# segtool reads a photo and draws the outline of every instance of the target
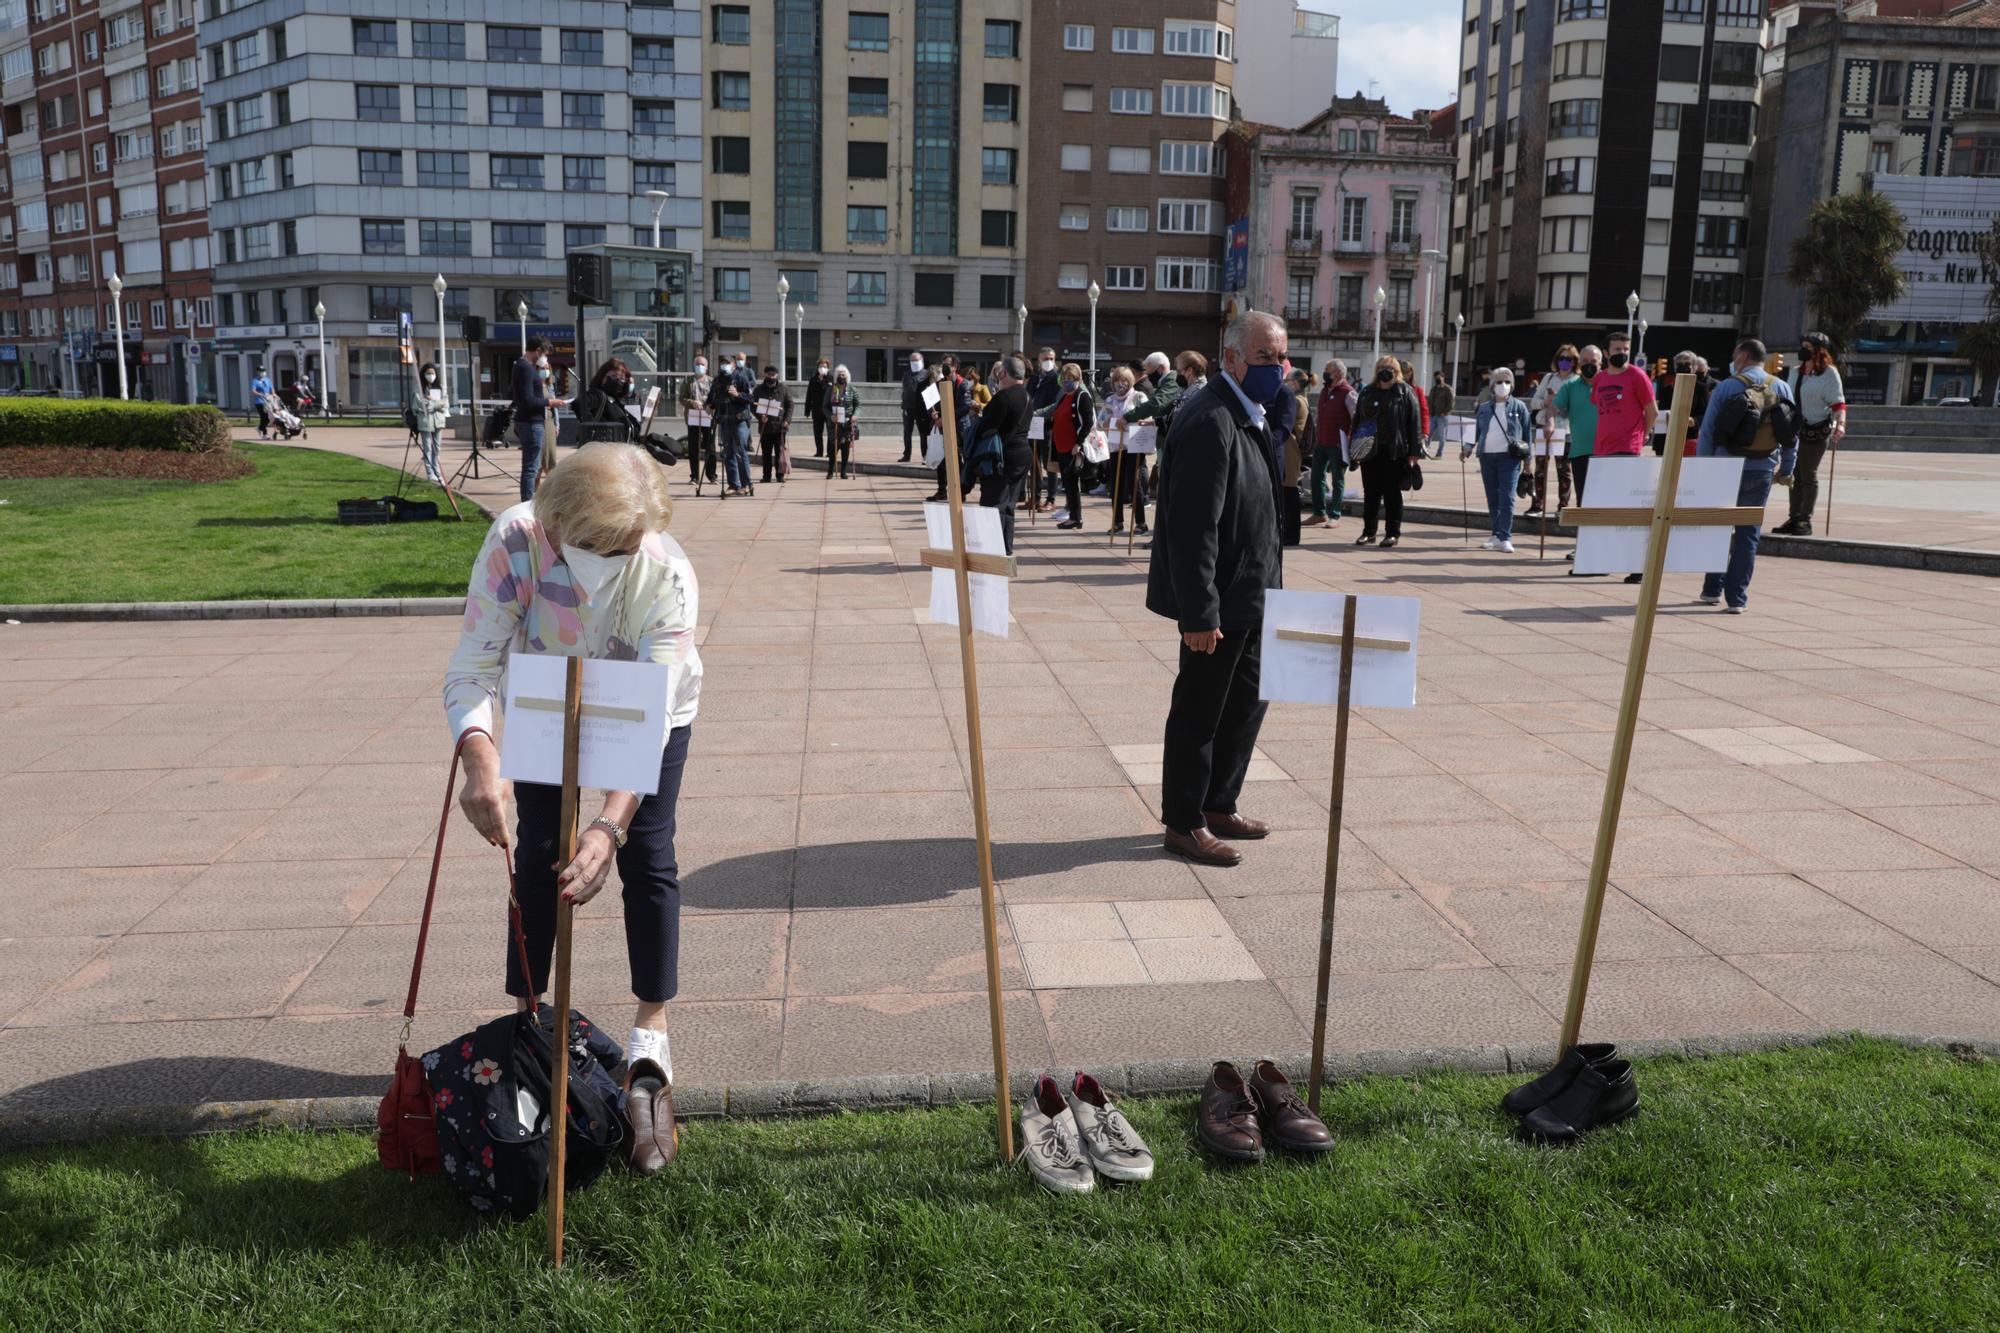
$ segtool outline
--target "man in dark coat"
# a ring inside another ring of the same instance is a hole
[[[1174,460],[1158,503],[1146,598],[1147,609],[1176,621],[1182,637],[1178,672],[1165,729],[1162,806],[1165,847],[1201,865],[1234,866],[1242,854],[1222,838],[1255,839],[1268,835],[1267,824],[1238,814],[1236,807],[1266,709],[1260,698],[1261,632],[1266,589],[1280,587],[1279,494],[1281,484],[1273,420],[1267,423],[1266,408],[1289,395],[1283,379],[1287,340],[1284,322],[1269,313],[1249,311],[1235,319],[1225,333],[1221,374],[1177,403],[1169,438]]]
[[[1038,360],[1026,383],[1030,409],[1035,415],[1042,415],[1061,398],[1061,377],[1054,348],[1044,347],[1038,351]],[[1041,499],[1043,481],[1041,476],[1030,475],[1027,498],[1043,511],[1054,507],[1059,476],[1052,449],[1047,441],[1034,441],[1030,447],[1046,477],[1047,499]]]
[[[825,428],[830,415],[827,405],[828,392],[831,385],[830,365],[823,356],[819,361],[813,377],[807,383],[804,406],[812,425],[816,456],[823,456],[825,448]]]
[[[903,378],[902,399],[903,423],[903,448],[900,462],[912,462],[912,435],[915,430],[921,439],[929,428],[924,424],[930,415],[922,400],[922,392],[930,384],[930,377],[926,374],[921,354],[912,352],[908,364],[908,374]]]

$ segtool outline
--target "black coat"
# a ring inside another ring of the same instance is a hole
[[[903,381],[902,404],[903,413],[906,418],[923,419],[927,412],[922,400],[923,389],[931,383],[929,368],[924,370],[907,373]]]
[[[1377,428],[1377,443],[1371,461],[1380,462],[1400,461],[1408,457],[1419,447],[1421,440],[1420,410],[1413,391],[1406,385],[1398,383],[1387,390],[1372,382],[1360,391],[1354,418],[1356,427],[1374,420]]]
[[[816,371],[812,378],[808,380],[805,392],[804,406],[809,419],[822,421],[827,419],[830,414],[827,409],[827,396],[830,385],[830,374],[823,376]]]
[[[1146,599],[1147,609],[1176,621],[1183,633],[1222,629],[1254,633],[1261,624],[1266,590],[1281,586],[1281,552],[1278,523],[1280,482],[1269,437],[1254,423],[1236,392],[1219,378],[1179,399],[1166,443],[1173,459],[1156,506]]]
[[[1059,371],[1044,372],[1036,370],[1029,377],[1026,384],[1031,410],[1040,411],[1054,404],[1061,397],[1061,380]]]

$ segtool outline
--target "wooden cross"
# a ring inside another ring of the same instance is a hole
[[[994,1073],[998,1138],[1004,1161],[1013,1161],[1014,1151],[997,937],[996,898],[974,647],[970,574],[980,573],[1012,578],[1016,573],[1015,557],[968,551],[953,404],[944,396],[938,402],[946,470],[946,498],[949,508],[952,546],[948,551],[926,546],[919,554],[923,566],[954,572],[980,889]],[[934,369],[932,376],[933,392],[948,394]]]
[[[547,1205],[549,1250],[553,1264],[559,1268],[563,1263],[567,1106],[568,1093],[572,939],[575,905],[557,892],[555,949],[552,978],[554,1023],[552,1071],[550,1156]],[[583,660],[579,655],[566,658],[561,806],[559,824],[559,864],[566,868],[576,855],[579,787]]]

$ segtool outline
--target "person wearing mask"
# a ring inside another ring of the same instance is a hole
[[[1303,520],[1303,526],[1326,526],[1338,523],[1345,486],[1345,443],[1352,428],[1359,395],[1347,378],[1347,367],[1343,361],[1335,359],[1325,363],[1315,422],[1315,431],[1310,463],[1311,477],[1311,515]],[[1335,490],[1330,503],[1328,492],[1329,473]]]
[[[962,465],[972,442],[968,437],[971,420],[965,380],[958,372],[955,358],[948,353],[938,362],[938,407],[922,408],[921,393],[918,400],[925,415],[925,432],[941,430],[944,410],[951,411],[957,432],[957,445]],[[935,468],[936,489],[926,503],[941,503],[946,500],[947,462],[941,459]]]
[[[812,427],[816,458],[825,454],[826,399],[831,386],[830,365],[823,356],[818,362],[813,377],[808,382],[805,392],[804,406]]]
[[[1481,386],[1475,400],[1475,407],[1491,400],[1492,394],[1490,378],[1490,372],[1481,372]]]
[[[968,386],[968,397],[971,413],[975,418],[980,415],[991,398],[992,392],[978,367],[967,367],[964,373]]]
[[[1045,430],[1054,463],[1063,484],[1068,516],[1056,525],[1059,530],[1079,529],[1082,525],[1080,473],[1082,446],[1096,419],[1095,404],[1084,382],[1082,367],[1068,362],[1062,368],[1059,380],[1059,395],[1056,402],[1038,412],[1047,422]]]
[[[1148,534],[1144,488],[1145,472],[1145,455],[1127,451],[1136,429],[1131,423],[1130,413],[1145,402],[1145,392],[1137,387],[1137,378],[1128,366],[1118,366],[1111,374],[1111,388],[1100,414],[1100,424],[1109,443],[1110,493],[1116,506],[1110,531],[1115,535],[1124,533],[1126,509],[1132,510],[1135,534]]]
[[[725,373],[716,376],[710,392],[709,406],[713,414],[722,457],[725,486],[721,498],[753,494],[749,464],[749,438],[753,396],[756,387],[748,374],[745,358],[739,353],[728,363]]]
[[[1518,477],[1523,460],[1528,456],[1534,430],[1529,406],[1512,396],[1514,372],[1504,365],[1491,371],[1492,399],[1475,410],[1475,445],[1463,446],[1461,459],[1478,452],[1489,513],[1490,536],[1481,549],[1513,553],[1511,538]]]
[[[422,365],[409,405],[411,415],[416,424],[416,436],[427,478],[434,484],[443,485],[439,459],[439,444],[441,433],[448,423],[449,408],[436,364],[427,362]]]
[[[1777,458],[1775,450],[1757,457],[1748,454],[1760,421],[1752,419],[1750,391],[1792,402],[1790,386],[1763,370],[1768,355],[1764,344],[1756,338],[1744,338],[1735,346],[1731,376],[1719,383],[1711,395],[1698,437],[1697,456],[1741,457],[1744,463],[1736,504],[1762,511],[1770,496]],[[1727,614],[1744,614],[1761,532],[1759,523],[1733,527],[1726,571],[1706,574],[1698,600],[1703,605],[1723,604]]]
[[[250,383],[250,392],[258,412],[258,432],[260,440],[269,438],[270,414],[266,400],[274,391],[274,385],[267,371],[260,367]]]
[[[841,479],[849,479],[851,449],[858,432],[856,421],[858,409],[858,396],[852,385],[849,370],[843,365],[835,371],[824,401],[824,408],[831,430],[828,446],[828,480],[834,479],[836,463]]]
[[[1420,383],[1411,364],[1406,360],[1399,360],[1398,365],[1402,382],[1410,391],[1418,406],[1420,419],[1420,434],[1412,454],[1413,458],[1422,459],[1430,434],[1430,409]]]
[[[680,397],[684,419],[688,424],[688,457],[690,468],[690,484],[699,487],[705,475],[708,484],[717,482],[717,458],[714,419],[710,416],[707,424],[695,425],[691,418],[697,413],[707,414],[709,397],[714,385],[705,355],[697,355],[694,365],[694,374],[684,382]]]
[[[1266,590],[1281,586],[1277,460],[1264,406],[1284,396],[1285,324],[1274,315],[1251,309],[1233,319],[1224,333],[1221,376],[1181,399],[1171,427],[1173,466],[1157,517],[1161,530],[1151,549],[1146,592],[1146,609],[1174,621],[1180,636],[1177,674],[1164,730],[1161,809],[1165,849],[1201,865],[1228,867],[1239,864],[1243,854],[1227,840],[1267,837],[1269,825],[1238,813],[1238,802],[1267,706],[1260,698],[1262,628]]]
[[[1402,380],[1398,360],[1385,354],[1376,363],[1374,381],[1358,394],[1349,458],[1362,450],[1364,435],[1370,436],[1363,461],[1348,466],[1360,469],[1364,492],[1363,531],[1354,544],[1360,547],[1377,542],[1377,518],[1382,515],[1381,548],[1389,549],[1399,545],[1403,505],[1403,484],[1407,471],[1416,464],[1422,447],[1421,413],[1414,390]]]
[[[1802,336],[1798,362],[1791,373],[1790,392],[1800,411],[1800,430],[1795,444],[1784,448],[1777,472],[1777,483],[1790,485],[1787,521],[1772,530],[1783,535],[1805,536],[1812,534],[1812,516],[1818,495],[1817,471],[1827,451],[1836,448],[1847,432],[1847,411],[1841,377],[1833,362],[1831,344],[1824,334],[1810,331]]]
[[[1127,423],[1149,422],[1157,427],[1163,422],[1170,422],[1175,403],[1185,390],[1185,385],[1172,369],[1170,360],[1164,353],[1155,351],[1146,357],[1138,384],[1144,395],[1143,400],[1127,409]]]
[[[1579,355],[1575,345],[1565,343],[1559,347],[1551,361],[1550,370],[1536,385],[1528,405],[1540,444],[1535,453],[1532,475],[1532,499],[1525,518],[1539,518],[1547,514],[1557,515],[1570,504],[1571,476],[1570,464],[1566,454],[1557,452],[1566,444],[1567,420],[1554,406],[1554,399],[1563,387],[1577,377]],[[1551,511],[1547,505],[1547,485],[1552,456],[1558,483],[1558,506]]]
[[[601,365],[587,387],[575,400],[574,411],[578,422],[580,443],[593,439],[632,440],[637,424],[623,408],[631,393],[631,371],[622,359],[612,358]]]
[[[1044,347],[1037,352],[1037,361],[1027,385],[1030,407],[1035,416],[1047,420],[1050,408],[1063,396],[1063,378],[1058,369],[1054,348]],[[1031,492],[1039,513],[1053,509],[1060,475],[1059,465],[1050,441],[1031,441],[1031,451],[1037,455],[1036,472],[1031,478]]]
[[[915,430],[920,438],[924,434],[923,425],[932,415],[922,402],[922,393],[931,381],[926,373],[922,354],[913,352],[908,359],[908,372],[903,380],[902,397],[903,425],[903,449],[900,462],[912,462],[912,435]]]
[[[546,420],[548,409],[566,405],[566,400],[554,397],[549,387],[552,374],[545,341],[532,337],[523,356],[514,363],[510,384],[516,436],[522,451],[520,474],[520,499],[527,500],[533,498],[542,465]]]
[[[1681,443],[1684,456],[1694,456],[1697,446],[1699,426],[1714,385],[1699,374],[1697,367],[1699,360],[1690,350],[1676,353],[1668,367],[1655,383],[1656,401],[1660,406],[1656,419],[1657,433],[1654,438],[1655,454],[1663,454],[1672,398],[1678,375],[1687,374],[1694,377],[1693,392],[1686,436]]]
[[[1584,503],[1589,461],[1594,447],[1597,428],[1596,409],[1591,394],[1592,383],[1603,367],[1603,351],[1596,345],[1586,345],[1579,352],[1576,377],[1560,387],[1550,401],[1551,408],[1567,425],[1569,438],[1567,460],[1574,483],[1576,503]]]
[[[1027,437],[1031,412],[1026,387],[1027,368],[1021,357],[1010,355],[1001,359],[993,391],[973,426],[977,436],[971,449],[967,487],[977,481],[980,507],[998,509],[1006,553],[1013,553],[1015,513],[1029,480],[1033,457]]]
[[[1281,464],[1280,521],[1281,544],[1295,547],[1301,540],[1303,500],[1300,489],[1306,461],[1313,449],[1311,442],[1313,400],[1309,376],[1304,369],[1294,369],[1286,377],[1286,387],[1293,401],[1290,427],[1284,441]]]
[[[1175,369],[1185,391],[1191,391],[1205,386],[1208,382],[1209,363],[1206,357],[1195,351],[1183,351],[1176,360]]]
[[[780,379],[777,366],[766,366],[763,379],[753,392],[753,408],[761,446],[762,480],[765,484],[784,481],[783,454],[794,402]]]
[[[1614,331],[1606,338],[1606,368],[1591,380],[1592,401],[1596,409],[1597,425],[1592,457],[1637,456],[1644,451],[1657,415],[1657,403],[1651,379],[1641,367],[1630,364],[1630,339],[1623,331]],[[1635,573],[1627,576],[1626,583],[1639,583],[1643,576]]]
[[[1427,438],[1432,442],[1431,457],[1442,458],[1444,449],[1445,422],[1455,405],[1455,392],[1440,370],[1433,373],[1433,380],[1427,398],[1428,419],[1431,425]]]

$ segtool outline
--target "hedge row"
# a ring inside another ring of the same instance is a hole
[[[88,399],[0,398],[0,446],[45,446],[115,449],[148,449],[196,453],[227,449],[231,442],[229,421],[215,407]]]

